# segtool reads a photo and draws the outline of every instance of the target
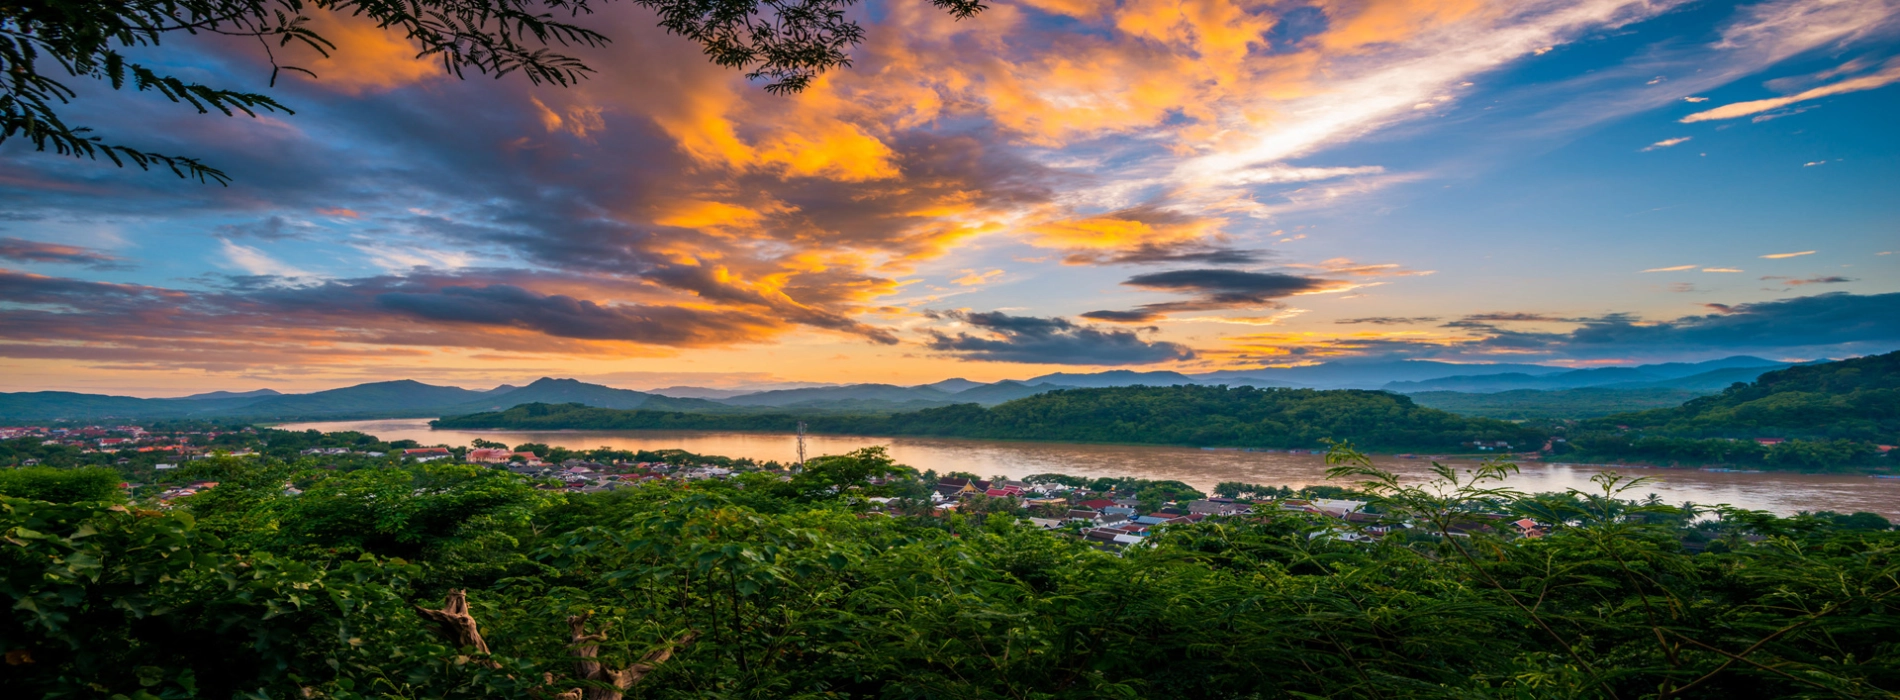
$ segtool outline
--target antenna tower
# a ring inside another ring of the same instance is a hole
[[[806,458],[806,445],[805,441],[806,429],[806,422],[800,421],[797,425],[797,461],[801,470],[805,464]]]

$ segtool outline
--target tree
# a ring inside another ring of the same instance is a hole
[[[163,39],[203,34],[254,39],[272,67],[271,86],[283,70],[317,76],[308,69],[279,63],[277,51],[296,45],[326,56],[339,47],[311,27],[312,16],[332,12],[363,18],[418,45],[418,56],[439,60],[446,71],[461,78],[468,70],[496,77],[518,72],[535,84],[573,85],[594,69],[554,48],[605,46],[611,38],[568,20],[594,12],[590,0],[125,0],[110,3],[87,0],[8,0],[0,4],[0,143],[15,137],[31,142],[36,150],[142,167],[163,166],[182,177],[228,184],[229,175],[192,157],[149,152],[105,141],[86,127],[67,124],[59,112],[79,94],[62,80],[84,79],[104,82],[115,90],[152,91],[205,113],[215,110],[227,116],[294,111],[270,96],[208,86],[170,75],[128,59],[123,50],[161,47]],[[658,13],[661,28],[699,43],[714,64],[745,70],[770,93],[799,92],[825,70],[851,65],[846,50],[863,40],[863,28],[843,14],[857,0],[631,0]],[[935,5],[961,20],[986,9],[979,0],[932,0]]]
[[[915,469],[895,463],[883,446],[870,446],[842,455],[821,456],[807,461],[803,470],[785,484],[796,497],[808,499],[821,499],[853,489],[864,489],[867,495],[880,495],[890,489],[872,489],[872,480],[895,476],[907,480],[915,477]]]

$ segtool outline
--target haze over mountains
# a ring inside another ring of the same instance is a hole
[[[1418,360],[1333,362],[1302,367],[1231,370],[1191,375],[1174,372],[1053,373],[1027,379],[982,383],[957,377],[923,385],[862,384],[754,391],[678,386],[642,392],[565,379],[543,378],[524,386],[503,385],[486,391],[431,385],[411,380],[376,382],[304,394],[283,394],[266,388],[242,392],[217,391],[182,397],[153,399],[60,392],[0,393],[0,420],[314,419],[318,418],[428,417],[500,410],[527,403],[577,403],[601,408],[704,412],[733,412],[798,410],[840,412],[899,412],[962,403],[993,405],[1057,389],[1143,385],[1216,384],[1327,389],[1381,389],[1402,393],[1559,391],[1584,388],[1641,391],[1653,396],[1658,390],[1711,393],[1791,364],[1741,355],[1705,362],[1582,369],[1525,364],[1470,365]]]

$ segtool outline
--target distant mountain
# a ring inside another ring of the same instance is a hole
[[[1563,371],[1547,374],[1514,373],[1453,376],[1421,381],[1397,381],[1386,384],[1384,389],[1401,393],[1416,393],[1430,391],[1450,391],[1484,393],[1529,389],[1540,390],[1574,389],[1588,387],[1679,389],[1716,391],[1736,382],[1747,382],[1766,372],[1787,367],[1792,365],[1750,357],[1733,357],[1702,363],[1672,363],[1631,367],[1609,367]]]
[[[521,388],[508,384],[503,384],[481,393],[492,395],[500,395]]]
[[[212,413],[237,405],[253,402],[258,399],[156,399],[49,391],[0,394],[0,421],[11,422],[54,420],[90,421],[97,420],[138,420],[183,418]]]
[[[1637,366],[1647,374],[1667,379],[1682,378],[1718,370],[1754,368],[1785,368],[1799,363],[1782,362],[1752,356],[1733,356],[1725,358],[1697,363],[1666,363]]]
[[[648,390],[647,393],[676,398],[715,399],[723,399],[758,392],[758,389],[720,389],[681,385]]]
[[[683,399],[586,383],[573,379],[541,378],[528,385],[503,394],[486,396],[478,400],[444,408],[443,413],[454,414],[501,410],[517,405],[532,403],[562,404],[576,403],[599,408],[627,409],[644,408],[655,410],[703,410],[721,405],[701,399]]]
[[[961,378],[951,378],[928,384],[920,385],[912,388],[927,388],[947,393],[954,394],[978,387],[987,386],[986,384]]]
[[[923,401],[949,403],[952,394],[928,387],[907,387],[885,384],[856,384],[843,386],[776,390],[751,393],[723,399],[721,403],[734,406],[790,406],[814,402],[863,401],[871,400],[893,402]]]
[[[1030,385],[1043,384],[1061,385],[1071,387],[1098,388],[1133,386],[1158,386],[1190,385],[1200,383],[1185,374],[1169,371],[1139,372],[1128,370],[1113,370],[1096,373],[1054,373],[1031,378],[1021,383]]]
[[[1461,375],[1487,375],[1509,373],[1536,375],[1567,371],[1567,368],[1527,364],[1461,364],[1424,360],[1347,360],[1295,367],[1221,371],[1195,375],[1195,379],[1206,384],[1234,384],[1243,379],[1254,379],[1274,382],[1285,382],[1290,385],[1330,389],[1341,388],[1377,389],[1396,381],[1419,381]]]
[[[329,415],[410,415],[479,401],[485,396],[484,392],[452,387],[429,385],[411,379],[363,384],[307,394],[281,395],[246,405],[227,413],[231,415],[254,418],[299,418]]]
[[[1032,385],[1010,380],[1004,380],[992,384],[982,385],[956,393],[952,398],[955,402],[968,403],[975,403],[987,406],[992,406],[1013,400],[1061,389],[1070,389],[1079,387],[1056,384],[1040,384]]]
[[[1764,367],[1745,367],[1718,369],[1688,376],[1633,385],[1611,384],[1604,387],[1616,389],[1647,388],[1685,390],[1701,393],[1715,393],[1723,390],[1734,384],[1752,382],[1767,372],[1786,367],[1791,365],[1777,365]]]
[[[246,392],[216,391],[180,397],[176,397],[172,400],[206,400],[229,399],[258,398],[281,395],[281,393],[271,389],[265,388]]]

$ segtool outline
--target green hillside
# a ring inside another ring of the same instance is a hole
[[[1520,447],[1542,446],[1543,436],[1537,431],[1501,421],[1465,417],[1416,405],[1404,395],[1358,390],[1262,389],[1244,387],[1172,386],[1058,390],[1011,401],[989,408],[966,404],[888,415],[805,415],[788,412],[743,415],[611,410],[572,405],[529,404],[502,411],[446,418],[433,422],[439,428],[527,429],[652,429],[791,430],[803,419],[814,432],[1060,441],[1311,449],[1330,437],[1374,448],[1450,450],[1473,440],[1504,441]]]
[[[1473,393],[1454,391],[1431,391],[1408,394],[1419,405],[1469,416],[1515,420],[1595,418],[1625,412],[1675,407],[1687,401],[1703,396],[1709,392],[1666,388],[1623,389],[1591,387],[1587,388],[1552,390],[1523,389],[1491,393]]]
[[[1890,469],[1895,461],[1880,446],[1900,444],[1900,352],[1827,363],[1798,366],[1764,374],[1755,383],[1733,386],[1720,394],[1694,399],[1678,407],[1612,415],[1578,424],[1568,445],[1581,459],[1606,459],[1688,464],[1719,464],[1807,470],[1837,470],[1852,467]]]
[[[1834,362],[1799,366],[1764,374],[1753,383],[1733,386],[1722,393],[1688,401],[1680,407],[1614,415],[1595,422],[1593,427],[1604,428],[1621,425],[1655,435],[1690,438],[1738,438],[1771,437],[1811,439],[1842,439],[1893,444],[1900,443],[1900,352]]]

